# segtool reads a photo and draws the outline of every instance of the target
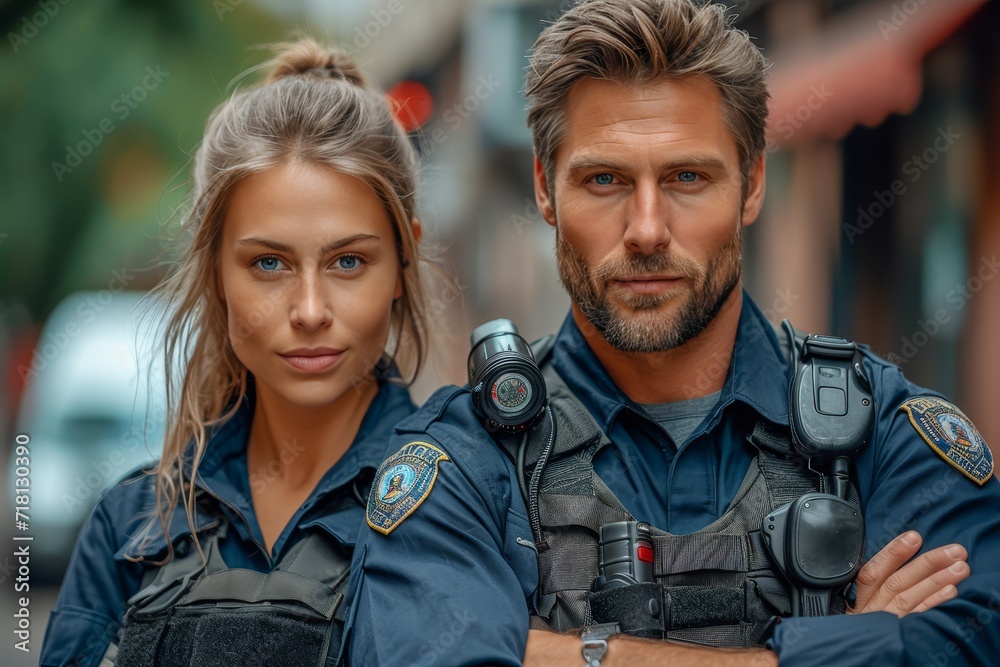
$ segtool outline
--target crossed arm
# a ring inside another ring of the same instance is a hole
[[[921,537],[915,531],[908,531],[890,542],[863,566],[856,579],[857,589],[854,607],[847,610],[849,614],[885,611],[903,617],[909,613],[925,611],[957,596],[956,585],[970,574],[967,551],[960,545],[954,544],[939,547],[910,560],[918,551],[922,543]],[[602,667],[662,665],[665,657],[676,667],[703,665],[708,662],[719,667],[770,667],[778,664],[776,653],[762,648],[730,649],[711,648],[675,642],[652,641],[628,637],[615,637],[608,641],[608,652],[602,663]],[[524,667],[579,667],[582,661],[581,642],[578,635],[532,630],[529,634],[524,663]]]

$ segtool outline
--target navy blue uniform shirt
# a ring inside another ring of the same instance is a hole
[[[419,411],[396,426],[389,453],[416,441],[440,450],[436,478],[423,500],[386,534],[370,528],[361,537],[353,561],[354,615],[348,623],[351,665],[520,665],[539,576],[526,512],[513,467],[473,413],[468,389],[439,389]],[[866,557],[872,556],[896,535],[912,528],[924,536],[923,551],[956,541],[967,547],[972,574],[958,586],[960,596],[932,610],[900,619],[886,612],[850,616],[784,619],[771,640],[782,666],[849,665],[995,665],[1000,657],[1000,483],[991,477],[982,486],[963,475],[925,442],[900,406],[910,398],[936,395],[907,381],[899,368],[864,350],[864,366],[872,382],[878,412],[872,443],[858,458],[854,470],[867,524]],[[595,470],[636,519],[681,535],[703,528],[726,512],[756,452],[745,437],[758,418],[788,425],[787,366],[773,329],[745,293],[731,364],[707,358],[698,385],[726,378],[718,404],[685,442],[676,443],[614,384],[569,316],[553,347],[551,362],[613,442],[595,457]]]
[[[93,667],[99,664],[110,642],[116,642],[128,599],[139,590],[145,569],[167,552],[167,543],[155,511],[155,477],[139,473],[133,474],[104,492],[82,529],[46,632],[40,660],[42,667]],[[306,530],[319,527],[345,546],[353,547],[364,522],[364,507],[358,502],[332,514],[323,511],[322,500],[340,489],[346,493],[364,471],[373,472],[384,458],[391,426],[415,410],[406,389],[384,382],[367,411],[352,445],[321,480],[303,505],[296,511],[268,553],[252,506],[251,483],[245,454],[254,408],[252,385],[234,416],[211,434],[195,484],[217,499],[231,524],[219,546],[227,566],[269,572]],[[173,544],[191,532],[183,505],[173,513],[170,531]],[[220,521],[199,508],[197,520],[199,531],[215,526]],[[146,562],[131,562],[127,557],[144,556]]]

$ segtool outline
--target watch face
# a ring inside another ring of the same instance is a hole
[[[491,389],[491,395],[494,405],[502,412],[508,414],[519,412],[530,399],[532,395],[532,388],[523,375],[519,373],[510,372],[500,376],[493,385]]]

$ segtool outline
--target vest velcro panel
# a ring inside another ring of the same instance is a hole
[[[280,664],[295,667],[324,667],[331,651],[339,649],[344,617],[343,602],[350,570],[350,555],[322,531],[314,531],[299,540],[270,573],[226,566],[218,550],[219,532],[209,537],[205,546],[206,562],[193,547],[159,570],[155,579],[130,601],[119,644],[115,667],[176,667],[194,665],[209,667],[245,667],[250,664]],[[160,596],[168,597],[163,605]]]

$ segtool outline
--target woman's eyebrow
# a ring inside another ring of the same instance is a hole
[[[345,246],[362,241],[372,239],[378,240],[379,236],[363,233],[359,233],[327,243],[320,251],[321,256]],[[240,246],[257,245],[261,245],[279,251],[294,254],[294,249],[287,245],[273,240],[255,236],[243,238],[238,240],[236,244]]]

